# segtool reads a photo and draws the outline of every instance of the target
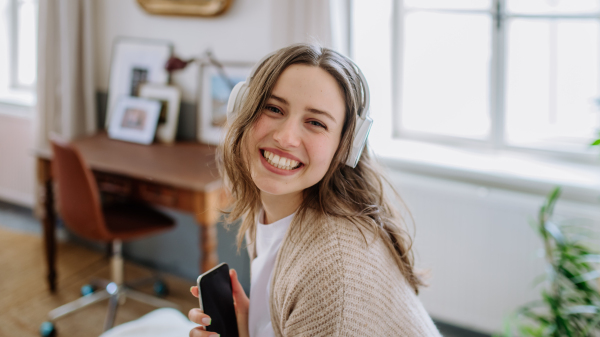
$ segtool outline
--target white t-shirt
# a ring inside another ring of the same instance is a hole
[[[263,224],[264,218],[264,211],[261,211],[258,217],[256,233],[256,257],[251,264],[251,283],[249,313],[249,329],[250,337],[274,337],[274,333],[271,322],[269,304],[270,282],[274,267],[277,254],[287,230],[295,214],[289,216],[268,225]]]

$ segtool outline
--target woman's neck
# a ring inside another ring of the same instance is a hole
[[[261,201],[264,211],[265,216],[263,220],[265,224],[270,224],[286,217],[294,213],[303,201],[303,193],[299,192],[285,195],[274,195],[263,192],[261,192]]]

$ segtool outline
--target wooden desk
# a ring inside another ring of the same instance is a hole
[[[225,205],[226,198],[216,166],[215,157],[215,147],[193,142],[181,142],[170,145],[156,144],[142,145],[109,139],[105,132],[73,141],[96,176],[100,190],[121,195],[128,196],[155,204],[193,213],[200,227],[200,248],[201,254],[200,271],[205,271],[213,267],[218,263],[217,248],[217,231],[216,226],[219,216],[219,209]],[[56,290],[55,250],[55,210],[51,169],[51,153],[38,153],[38,166],[37,177],[39,185],[45,187],[38,195],[38,209],[43,210],[42,220],[44,235],[46,260],[48,269],[47,280],[51,293]]]

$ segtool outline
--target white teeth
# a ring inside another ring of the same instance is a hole
[[[267,161],[268,162],[272,165],[278,168],[287,170],[291,170],[297,167],[299,163],[299,162],[288,158],[282,157],[281,157],[270,152],[265,150],[263,154],[263,155]]]

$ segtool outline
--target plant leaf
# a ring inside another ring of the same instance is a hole
[[[589,272],[572,278],[572,282],[576,284],[579,283],[584,282],[600,277],[600,272],[599,270],[596,270]]]
[[[574,306],[568,307],[565,313],[569,315],[574,314],[580,314],[584,313],[589,314],[593,314],[598,312],[598,307],[597,307],[593,305],[577,305],[579,306]]]
[[[565,241],[565,239],[560,229],[553,222],[547,221],[545,225],[545,227],[546,231],[550,233],[552,235],[559,245],[564,245]]]

